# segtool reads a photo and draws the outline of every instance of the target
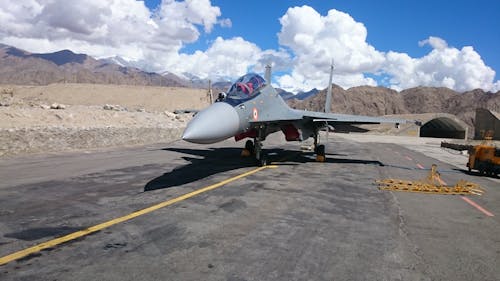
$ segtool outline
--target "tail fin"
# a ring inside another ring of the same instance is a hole
[[[325,111],[326,113],[330,113],[331,112],[331,108],[332,90],[332,79],[334,67],[333,61],[332,59],[332,63],[330,67],[330,73],[328,89],[327,91],[325,105]]]

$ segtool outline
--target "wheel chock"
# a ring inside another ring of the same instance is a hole
[[[241,153],[241,157],[247,157],[251,156],[251,154],[249,150],[247,149],[243,149]]]

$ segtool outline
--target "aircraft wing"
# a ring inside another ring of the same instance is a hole
[[[353,115],[332,113],[328,113],[308,111],[299,111],[302,115],[302,119],[309,119],[315,122],[327,122],[330,124],[354,124],[352,125],[371,124],[390,123],[399,124],[403,124],[408,122],[408,120],[402,119],[397,119],[382,117],[377,117],[358,115]]]
[[[386,123],[401,124],[407,123],[409,120],[401,119],[397,119],[382,117],[377,117],[358,115],[354,115],[331,113],[318,112],[301,110],[293,110],[292,112],[288,112],[284,114],[278,114],[274,116],[266,116],[257,120],[250,121],[251,124],[274,123],[285,123],[293,121],[327,122],[332,125],[340,124],[347,125],[351,124],[353,125]]]
[[[276,125],[285,124],[292,122],[318,123],[316,127],[323,127],[327,124],[334,127],[335,131],[343,133],[356,132],[366,132],[370,130],[364,128],[358,127],[358,125],[369,124],[392,123],[398,128],[400,124],[403,124],[411,121],[403,119],[397,119],[391,118],[354,115],[331,113],[298,110],[294,110],[285,115],[263,118],[259,118],[259,120],[251,121],[250,122],[253,126],[257,126],[260,124]],[[415,123],[420,126],[417,120]]]

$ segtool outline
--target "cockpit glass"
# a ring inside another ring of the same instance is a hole
[[[257,94],[259,89],[265,85],[265,80],[260,76],[254,73],[250,73],[245,75],[241,77],[231,86],[227,95],[227,99],[236,101],[241,100],[241,101],[249,99]]]

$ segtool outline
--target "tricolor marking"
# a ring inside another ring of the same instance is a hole
[[[254,107],[253,110],[253,119],[254,121],[258,121],[258,111],[256,107]]]

